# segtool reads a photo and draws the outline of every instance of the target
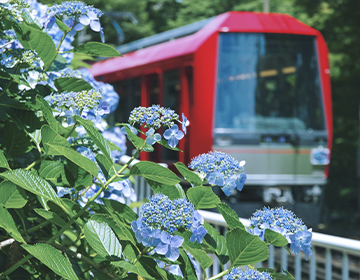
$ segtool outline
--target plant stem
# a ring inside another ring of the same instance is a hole
[[[208,280],[214,280],[219,278],[225,275],[230,272],[231,268],[228,269],[212,277],[207,279]]]

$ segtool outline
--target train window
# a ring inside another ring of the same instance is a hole
[[[174,112],[179,112],[180,98],[180,72],[178,68],[174,70],[164,71],[163,82],[163,106],[166,108],[170,108],[176,111]],[[174,162],[179,160],[178,152],[167,149],[163,147],[161,156],[163,161],[169,161]]]
[[[221,33],[220,36],[215,124],[215,132],[229,129],[235,132],[265,132],[270,131],[289,132],[293,131],[302,132],[317,130],[325,130],[325,125],[321,94],[319,74],[316,54],[315,37],[310,36],[283,34]]]
[[[115,113],[115,121],[120,123],[127,122],[131,111],[136,107],[141,106],[141,78],[137,78],[129,79],[118,82],[112,84],[115,90],[118,94],[120,98],[119,104]]]

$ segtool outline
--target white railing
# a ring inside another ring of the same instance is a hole
[[[278,271],[282,270],[289,270],[294,276],[296,280],[308,279],[311,280],[323,279],[328,280],[345,280],[360,279],[360,241],[324,234],[313,232],[312,245],[312,254],[307,262],[303,253],[295,255],[291,255],[283,248],[276,248],[270,244],[269,249],[269,259],[264,263],[264,267],[274,268]],[[200,210],[201,215],[204,217],[205,221],[213,225],[214,227],[225,235],[228,229],[225,221],[221,214]],[[149,197],[152,193],[151,188],[142,177],[135,177],[136,182],[133,187],[138,197],[138,201]],[[213,265],[207,269],[206,273],[208,277],[220,273],[220,264],[216,257],[212,255],[213,261]],[[250,224],[249,220],[240,218],[240,220],[246,227]],[[261,268],[262,263],[256,265]],[[226,270],[230,264],[225,265]],[[127,162],[127,157],[122,160]],[[136,160],[132,163],[134,164],[139,161]]]

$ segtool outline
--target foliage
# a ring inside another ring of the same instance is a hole
[[[294,252],[305,251],[308,257],[311,253],[311,233],[305,226],[289,228],[292,223],[302,223],[296,217],[280,219],[285,211],[273,210],[280,222],[261,218],[261,213],[256,214],[257,221],[249,228],[245,228],[234,211],[222,203],[211,189],[216,186],[242,190],[245,180],[243,164],[225,155],[211,153],[202,157],[215,156],[220,160],[208,171],[201,167],[201,159],[193,164],[194,171],[179,162],[175,165],[186,181],[194,185],[185,193],[179,184],[181,180],[175,173],[155,163],[143,161],[130,165],[140,153],[152,151],[155,142],[173,150],[185,135],[188,122],[183,114],[181,120],[172,110],[155,106],[148,108],[135,108],[128,124],[118,124],[124,128],[108,130],[104,117],[113,110],[114,92],[105,85],[92,79],[87,72],[73,70],[67,67],[72,58],[71,52],[95,56],[102,54],[113,56],[121,55],[113,48],[100,42],[90,42],[75,48],[70,44],[77,31],[87,25],[94,31],[101,33],[98,17],[101,13],[81,3],[56,5],[49,9],[37,3],[32,3],[34,10],[25,2],[17,0],[1,0],[1,17],[0,110],[0,239],[1,258],[0,279],[22,278],[27,279],[91,279],[196,279],[199,265],[204,270],[212,265],[211,252],[218,257],[223,267],[230,260],[230,268],[208,279],[217,279],[229,273],[228,279],[243,266],[249,266],[268,259],[268,245],[290,246]],[[155,194],[141,208],[139,216],[125,203],[125,197],[135,202],[136,196],[128,177],[141,176],[148,182]],[[222,214],[230,229],[224,237],[210,225],[206,224],[197,209],[216,208]],[[123,165],[117,163],[125,142],[121,129],[136,148],[136,153]],[[276,271],[254,273],[269,279],[277,279]],[[132,127],[136,122],[149,130],[145,133]],[[154,130],[162,126],[166,126],[163,136],[167,142]],[[290,275],[282,275],[282,279],[293,279]],[[227,181],[219,183],[213,176]],[[176,123],[181,124],[181,131]]]

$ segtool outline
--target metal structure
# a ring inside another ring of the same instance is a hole
[[[270,13],[228,12],[193,24],[165,32],[118,47],[125,56],[98,61],[92,67],[92,73],[97,79],[112,84],[122,100],[114,116],[115,122],[126,122],[130,112],[134,107],[158,104],[184,113],[190,121],[186,138],[179,143],[180,153],[164,149],[156,145],[154,153],[141,153],[141,159],[168,163],[170,168],[172,163],[178,161],[188,164],[193,157],[214,150],[226,152],[238,160],[246,160],[247,185],[252,186],[253,192],[247,196],[246,190],[229,201],[235,207],[242,207],[236,202],[254,200],[254,192],[260,192],[260,204],[248,205],[237,211],[253,210],[263,204],[288,204],[290,208],[301,216],[308,215],[311,219],[319,215],[322,189],[326,182],[332,142],[332,112],[328,52],[324,39],[318,31],[287,15]]]

